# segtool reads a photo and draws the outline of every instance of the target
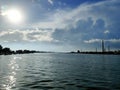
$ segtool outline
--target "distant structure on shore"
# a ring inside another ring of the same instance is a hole
[[[108,52],[105,48],[105,44],[104,40],[101,40],[101,51],[97,51],[97,47],[95,51],[82,51],[78,50],[75,52],[73,51],[69,53],[74,53],[87,54],[111,54],[120,55],[120,50],[116,50],[112,51],[110,50],[110,46],[108,46]]]
[[[105,51],[104,40],[102,40],[102,51],[104,54]]]

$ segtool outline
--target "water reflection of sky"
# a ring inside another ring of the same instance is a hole
[[[4,78],[6,78],[6,82],[7,83],[3,84],[3,88],[6,90],[10,90],[16,86],[16,73],[19,68],[19,66],[16,61],[18,58],[17,57],[13,57],[12,59],[11,57],[10,64],[9,62],[8,67],[9,71],[7,72],[9,72],[7,76]]]

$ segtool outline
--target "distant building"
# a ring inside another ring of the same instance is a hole
[[[104,40],[102,40],[102,52],[105,52]]]

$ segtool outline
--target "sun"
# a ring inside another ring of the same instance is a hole
[[[7,11],[7,16],[6,14],[8,21],[10,21],[12,23],[19,23],[23,21],[23,16],[21,11],[17,9],[11,9]]]

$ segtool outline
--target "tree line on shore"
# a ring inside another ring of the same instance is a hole
[[[22,54],[35,53],[39,53],[39,51],[31,50],[18,50],[14,51],[7,47],[3,48],[1,44],[0,46],[0,55],[5,55],[18,54]]]

